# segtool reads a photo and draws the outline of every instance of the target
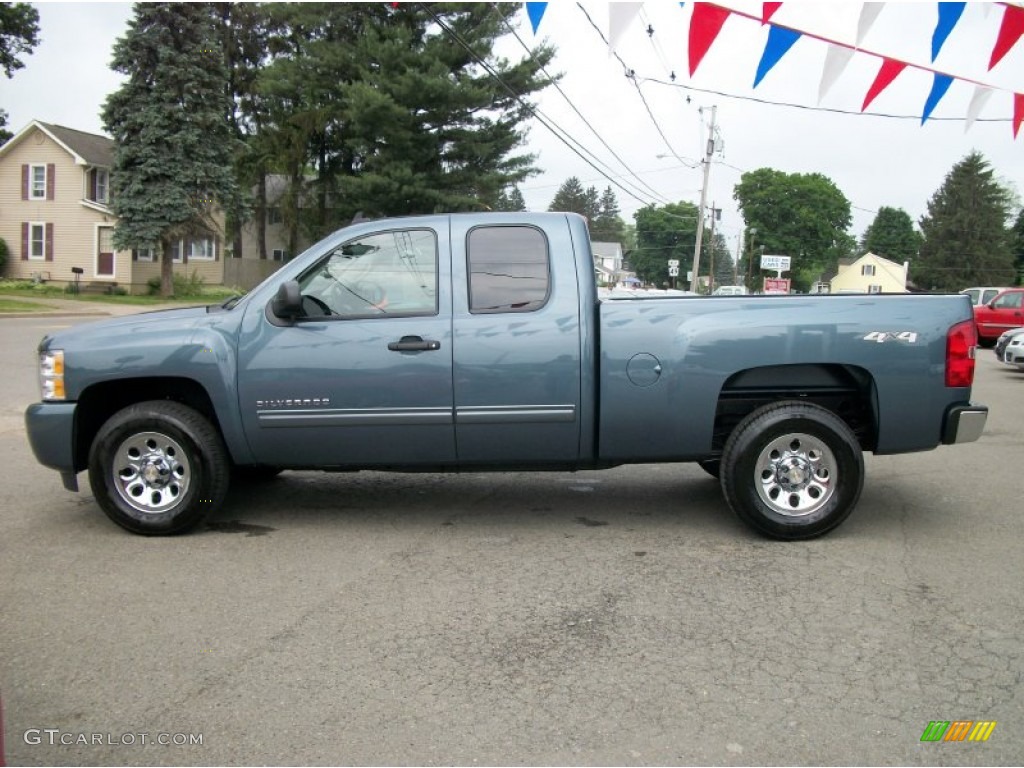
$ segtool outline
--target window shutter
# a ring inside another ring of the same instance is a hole
[[[51,262],[53,261],[53,224],[48,222],[45,226],[45,260]]]
[[[30,173],[28,164],[22,164],[22,181],[21,200],[29,200],[29,181]]]
[[[28,260],[29,256],[29,236],[30,226],[28,222],[22,222],[22,239],[21,260]]]
[[[138,250],[136,249],[132,249],[131,254],[131,259],[134,263],[138,261]]]
[[[214,237],[213,239],[214,257],[214,261],[218,261],[220,258],[220,246],[221,242],[219,237]]]
[[[54,200],[55,186],[55,164],[50,163],[46,167],[46,199],[50,201]]]
[[[190,239],[182,239],[179,243],[182,264],[187,266],[190,246]]]

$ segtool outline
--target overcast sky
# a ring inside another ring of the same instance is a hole
[[[732,15],[692,79],[687,72],[687,32],[694,3],[645,2],[638,18],[626,31],[616,53],[636,75],[631,81],[576,2],[550,3],[535,37],[524,12],[517,31],[527,44],[546,38],[559,50],[552,72],[562,72],[561,89],[571,102],[551,87],[538,99],[542,113],[601,160],[602,170],[635,193],[612,186],[627,221],[642,203],[699,199],[702,177],[700,163],[711,106],[716,105],[722,150],[711,167],[708,200],[723,210],[720,227],[734,250],[743,225],[731,193],[742,172],[767,166],[790,173],[821,172],[832,179],[853,204],[853,233],[859,237],[881,205],[905,209],[916,222],[953,165],[974,149],[981,151],[1003,181],[1024,194],[1024,128],[1015,142],[1012,132],[1012,91],[1024,92],[1024,39],[991,72],[986,69],[1004,10],[1000,4],[970,2],[933,65],[929,60],[936,19],[936,3],[886,3],[861,48],[940,71],[957,78],[925,126],[919,119],[933,80],[931,74],[908,67],[867,111],[908,117],[901,119],[857,114],[880,60],[858,52],[820,106],[852,115],[754,101],[815,107],[827,44],[805,35],[754,89],[753,80],[769,30],[755,21]],[[100,134],[99,108],[120,80],[109,68],[112,43],[124,32],[132,7],[125,3],[40,3],[41,44],[11,80],[0,80],[0,105],[9,112],[9,127],[16,132],[34,118]],[[540,124],[531,125],[528,146],[543,173],[521,185],[530,209],[545,210],[561,183],[571,175],[602,191],[610,182]],[[854,44],[862,3],[784,3],[772,21],[829,39]],[[997,87],[971,131],[964,133],[964,117],[974,89],[964,78]],[[610,25],[607,2],[580,3],[605,36]],[[501,49],[508,58],[526,55],[519,42],[510,37]],[[731,1],[723,4],[759,15],[761,4]],[[674,71],[678,88],[666,84]]]

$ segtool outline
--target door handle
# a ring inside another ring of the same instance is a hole
[[[419,336],[404,336],[398,341],[389,342],[388,347],[390,351],[406,352],[425,351],[435,351],[441,349],[441,342],[433,340],[425,340]]]

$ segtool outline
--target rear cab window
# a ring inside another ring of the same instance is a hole
[[[477,227],[469,231],[467,238],[467,256],[469,276],[469,309],[472,314],[531,312],[541,309],[548,302],[551,286],[548,240],[542,230],[531,226],[506,225]]]

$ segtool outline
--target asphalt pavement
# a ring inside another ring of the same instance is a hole
[[[475,764],[672,765],[1019,765],[1024,757],[1024,608],[1020,468],[1024,463],[1024,375],[999,366],[990,351],[980,351],[975,398],[993,409],[980,442],[904,456],[867,457],[867,480],[858,509],[839,529],[818,540],[783,544],[757,537],[733,518],[715,482],[693,465],[642,465],[603,472],[436,475],[286,473],[271,483],[233,488],[225,508],[193,535],[152,539],[126,534],[106,519],[87,491],[66,493],[56,473],[36,465],[25,440],[21,413],[37,396],[33,350],[42,333],[86,318],[28,317],[0,320],[0,681],[9,765]],[[921,741],[932,721],[996,722],[987,741]]]

